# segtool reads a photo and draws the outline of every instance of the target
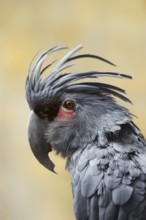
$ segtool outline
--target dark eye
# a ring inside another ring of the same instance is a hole
[[[75,101],[73,100],[68,100],[64,101],[62,105],[64,105],[62,106],[68,110],[75,110]]]

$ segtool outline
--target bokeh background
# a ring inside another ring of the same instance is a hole
[[[25,80],[30,62],[35,54],[41,47],[43,51],[55,45],[66,45],[72,48],[79,44],[84,45],[84,52],[94,53],[105,57],[117,64],[116,68],[100,62],[100,61],[83,61],[78,62],[78,70],[89,69],[117,71],[133,75],[134,81],[115,79],[117,80],[106,79],[106,81],[125,88],[134,105],[122,103],[139,117],[134,119],[146,136],[146,39],[146,0],[123,0],[119,1],[115,0],[108,1],[104,0],[44,0],[40,1],[36,0],[0,0],[0,107],[0,190],[0,220],[24,220],[28,219],[43,220],[74,220],[72,205],[72,198],[69,175],[64,169],[65,161],[52,153],[52,157],[56,164],[56,170],[60,175],[55,175],[43,168],[35,159],[30,150],[27,139],[27,123],[29,114],[29,110],[25,98]]]

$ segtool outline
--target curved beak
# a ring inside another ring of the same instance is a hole
[[[34,155],[39,162],[45,167],[51,171],[55,173],[54,169],[55,165],[54,164],[50,159],[48,154],[52,151],[52,149],[51,144],[46,142],[45,136],[46,128],[47,130],[48,121],[46,121],[37,117],[37,116],[32,110],[30,117],[28,127],[28,138],[31,149]]]

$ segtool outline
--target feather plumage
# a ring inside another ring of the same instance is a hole
[[[87,78],[109,77],[125,78],[132,79],[132,77],[128,75],[114,72],[101,72],[97,71],[79,72],[72,72],[67,74],[63,74],[64,71],[70,68],[73,64],[65,66],[63,66],[67,63],[77,59],[85,58],[89,58],[98,59],[112,65],[114,65],[113,63],[99,56],[90,54],[83,54],[75,56],[72,56],[81,49],[82,49],[82,45],[75,48],[65,55],[58,63],[52,71],[48,76],[48,77],[43,80],[41,78],[42,74],[51,66],[56,62],[54,61],[46,66],[47,67],[42,68],[42,66],[46,58],[51,54],[57,51],[67,49],[67,47],[59,47],[55,46],[41,55],[41,56],[37,61],[29,70],[29,74],[26,81],[26,95],[28,102],[30,104],[30,108],[35,98],[33,98],[33,92],[37,92],[39,97],[40,97],[40,92],[42,95],[42,99],[44,99],[44,93],[48,92],[48,100],[49,98],[49,94],[52,89],[55,92],[60,92],[63,88],[63,87],[67,86],[67,89],[72,88],[72,85],[69,84],[73,82],[74,85],[77,85],[76,81]],[[115,89],[115,87],[111,85],[108,86],[108,83],[106,86],[102,83],[98,83],[97,89],[97,93],[98,91],[102,93],[104,89],[104,91],[109,94],[117,97],[125,101],[131,102],[130,101],[130,100],[117,92],[114,91],[110,89],[113,89],[122,92],[123,90],[119,88],[120,89]],[[91,87],[90,87],[85,83],[85,88],[86,86],[89,92],[90,89],[92,94],[93,88],[93,83]],[[47,97],[45,94],[45,98],[47,99]]]
[[[53,149],[64,157],[67,157],[67,167],[70,172],[74,201],[74,209],[77,220],[142,220],[146,219],[146,142],[138,127],[132,121],[132,115],[125,107],[118,105],[114,98],[117,97],[126,102],[131,102],[125,95],[125,90],[117,86],[100,82],[95,82],[95,80],[101,77],[114,77],[119,78],[132,79],[132,76],[114,72],[103,72],[95,70],[76,72],[70,72],[70,67],[74,66],[74,61],[86,58],[97,59],[114,66],[114,64],[106,59],[96,55],[90,54],[82,54],[76,55],[83,46],[78,46],[69,52],[58,62],[54,68],[46,78],[42,78],[43,73],[49,70],[49,67],[55,65],[56,60],[43,67],[44,62],[52,53],[61,51],[68,48],[55,46],[41,55],[39,59],[35,63],[31,65],[26,81],[26,95],[28,103],[33,112],[29,124],[29,139],[31,148],[35,156],[42,165],[54,172],[54,164],[50,159],[48,153]],[[66,100],[73,104],[74,108],[68,109],[64,106]],[[95,79],[93,82],[80,82],[81,79]],[[71,113],[73,115],[69,119],[65,116]],[[62,120],[58,121],[58,113]]]

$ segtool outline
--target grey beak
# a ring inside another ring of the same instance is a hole
[[[47,128],[48,122],[37,117],[34,112],[31,112],[31,113],[28,126],[28,137],[30,146],[33,153],[37,160],[45,167],[51,171],[55,173],[54,169],[55,165],[54,164],[50,159],[48,154],[52,151],[52,149],[51,144],[47,143],[46,139],[45,138],[45,133]]]

